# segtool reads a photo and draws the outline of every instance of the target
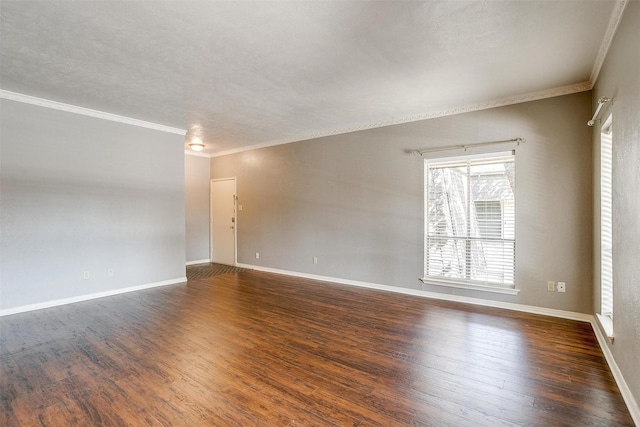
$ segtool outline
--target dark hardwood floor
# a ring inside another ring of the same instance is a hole
[[[588,323],[440,301],[249,271],[194,280],[187,284],[157,288],[1,318],[1,426],[118,426],[122,425],[305,426],[628,426],[634,425]]]
[[[231,273],[241,272],[245,271],[245,269],[227,265],[208,262],[210,263],[206,263],[191,265],[186,266],[186,276],[189,281],[194,280],[212,277],[212,276]]]

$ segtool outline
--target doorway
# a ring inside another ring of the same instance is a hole
[[[211,214],[210,223],[210,256],[211,262],[221,264],[232,265],[236,265],[236,232],[237,228],[236,215],[236,177],[231,178],[227,178],[211,180],[210,193],[210,210]]]

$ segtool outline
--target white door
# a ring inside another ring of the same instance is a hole
[[[236,218],[235,214],[236,194],[236,179],[234,178],[211,180],[210,202],[211,204],[211,240],[210,244],[211,252],[211,262],[219,263],[229,265],[235,265],[236,259]]]

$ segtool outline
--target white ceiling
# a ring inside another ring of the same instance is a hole
[[[588,89],[593,83],[624,2],[608,1],[255,1],[1,1],[1,89],[183,129],[202,137],[209,153],[220,153],[411,121],[440,115]]]

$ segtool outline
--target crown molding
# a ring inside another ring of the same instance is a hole
[[[156,130],[163,132],[185,136],[187,132],[186,130],[167,126],[131,118],[77,106],[58,102],[36,97],[0,89],[0,98],[63,111],[71,113],[78,114],[95,118],[117,122],[145,128]]]
[[[213,153],[209,157],[218,157],[263,148],[318,138],[337,135],[395,125],[471,112],[501,107],[510,105],[577,93],[591,90],[593,86],[591,82],[587,81],[575,84],[518,95],[499,98],[431,112],[425,114],[347,128],[325,130],[309,134],[304,134],[291,138],[282,139]]]
[[[567,95],[587,91],[593,89],[590,81],[585,82],[532,92],[519,95],[505,97],[464,105],[430,113],[405,120],[407,122],[441,117],[477,111],[501,107],[516,104],[540,100],[554,97]]]
[[[621,0],[616,2],[606,31],[604,36],[589,79],[593,87],[598,77],[612,42],[626,6],[629,0]]]
[[[196,152],[192,150],[188,149],[185,149],[184,151],[185,155],[188,155],[198,157],[210,158],[212,156],[208,153],[202,152]]]

